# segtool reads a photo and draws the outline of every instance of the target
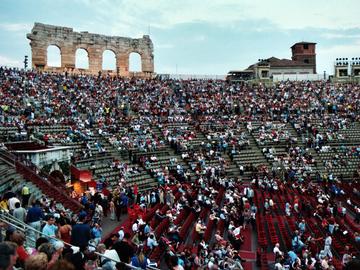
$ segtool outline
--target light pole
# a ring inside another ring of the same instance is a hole
[[[23,61],[24,65],[24,69],[26,70],[28,66],[28,57],[26,54],[24,57],[24,63]]]

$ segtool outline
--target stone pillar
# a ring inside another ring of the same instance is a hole
[[[70,69],[74,69],[75,67],[75,47],[71,44],[64,44],[61,48],[61,67],[63,68]]]
[[[142,70],[140,71],[145,72],[153,72],[154,70],[154,65],[153,56],[152,54],[144,53],[142,55],[141,53],[141,58]]]
[[[117,66],[119,69],[120,75],[123,76],[128,76],[129,74],[129,54],[127,53],[121,52],[116,55],[117,61]]]
[[[100,71],[102,71],[102,51],[100,47],[96,45],[94,45],[90,47],[89,46],[88,51],[89,66],[89,70],[92,74],[96,74]]]
[[[33,41],[29,44],[31,45],[32,57],[32,67],[35,68],[40,68],[42,69],[46,67],[47,63],[47,44],[43,42]]]

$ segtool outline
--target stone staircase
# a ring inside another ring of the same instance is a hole
[[[20,190],[24,183],[29,187],[32,195],[31,200],[40,198],[43,194],[61,204],[66,208],[70,209],[71,211],[75,212],[79,211],[81,207],[80,203],[74,200],[63,192],[63,191],[47,180],[42,178],[28,165],[23,164],[22,162],[16,161],[14,157],[11,154],[1,150],[0,155],[0,168],[5,172],[2,176],[2,179],[0,187],[1,190],[6,190],[10,186],[12,186],[12,190],[15,191]]]

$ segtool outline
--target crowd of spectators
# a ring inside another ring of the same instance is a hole
[[[320,82],[282,82],[270,87],[263,85],[232,84],[224,81],[192,81],[127,79],[111,77],[55,74],[0,68],[0,126],[17,128],[16,138],[37,138],[45,142],[78,143],[84,144],[81,158],[92,158],[94,150],[104,154],[108,150],[99,139],[90,140],[96,133],[120,151],[150,153],[170,145],[195,174],[194,178],[176,158],[169,161],[172,168],[152,167],[157,161],[157,155],[139,155],[136,161],[158,179],[159,187],[143,193],[126,185],[127,175],[140,173],[137,169],[119,161],[108,166],[119,171],[119,184],[108,194],[84,194],[79,199],[84,207],[81,212],[70,216],[64,209],[58,209],[56,203],[47,200],[30,202],[31,206],[7,198],[2,201],[1,207],[46,236],[33,235],[37,248],[31,251],[24,248],[24,236],[8,227],[7,241],[0,247],[8,257],[9,264],[31,269],[37,264],[49,269],[91,269],[95,261],[105,269],[115,269],[115,263],[94,254],[94,250],[142,268],[159,262],[173,269],[242,269],[244,261],[239,251],[250,231],[259,233],[259,215],[271,216],[279,212],[288,217],[296,217],[295,229],[291,231],[291,246],[285,246],[274,242],[275,268],[281,270],[287,266],[293,269],[335,269],[334,254],[341,256],[344,268],[359,249],[358,223],[360,219],[358,180],[349,185],[333,174],[321,175],[315,170],[319,164],[314,153],[336,152],[332,159],[324,161],[325,168],[347,167],[349,157],[359,157],[358,148],[340,144],[350,139],[345,131],[355,129],[359,120],[360,98],[358,84]],[[251,183],[242,183],[242,171],[237,178],[226,174],[228,164],[224,156],[239,153],[250,145],[252,135],[269,163],[251,169]],[[135,206],[142,215],[131,218],[131,231],[122,229],[102,243],[101,223],[103,216],[110,214],[110,218],[119,220],[125,212]],[[43,134],[37,131],[39,126],[63,125],[71,127],[63,134]],[[315,219],[327,234],[320,237],[311,235],[309,228]],[[333,241],[341,238],[347,240],[347,247],[334,252]],[[340,216],[354,221],[351,235],[350,226],[338,221]],[[274,147],[285,142],[285,154],[279,155]],[[164,261],[154,255],[159,249],[164,251]],[[195,244],[190,248],[184,244],[188,236]],[[295,196],[286,196],[287,190],[295,191]],[[339,146],[329,146],[328,142],[338,142]],[[214,228],[215,243],[210,239]],[[78,248],[70,247],[63,243],[70,243]],[[292,127],[297,136],[289,132]],[[193,231],[187,227],[194,223]]]

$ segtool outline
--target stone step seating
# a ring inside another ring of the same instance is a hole
[[[75,156],[78,155],[82,156],[82,151],[87,149],[86,147],[86,143],[90,144],[90,148],[92,155],[92,157],[85,158],[81,158],[77,163],[80,163],[80,167],[81,166],[87,166],[87,163],[92,162],[95,160],[112,159],[114,153],[117,153],[117,150],[112,147],[111,144],[104,139],[98,134],[94,134],[94,135],[89,137],[88,141],[67,142],[60,144],[64,146],[69,146],[73,148],[73,152]],[[100,153],[98,149],[95,145],[96,141],[100,142],[101,145],[105,148],[105,152]],[[86,163],[83,165],[81,165],[81,163]]]
[[[248,149],[249,150],[243,150],[238,153],[233,155],[233,160],[236,164],[245,166],[248,165],[253,164],[251,165],[257,166],[255,165],[266,164],[267,166],[268,163],[266,159],[262,153],[258,150]]]
[[[100,181],[104,175],[106,181],[112,186],[117,186],[119,182],[120,178],[119,170],[116,168],[111,168],[110,165],[114,159],[106,156],[100,159],[89,161],[81,161],[75,164],[79,169],[85,169],[94,170],[95,174],[93,176],[95,181]],[[144,170],[140,168],[141,172],[140,174],[134,174],[127,177],[126,178],[127,185],[131,187],[137,184],[140,191],[144,191],[145,190],[150,189],[157,185],[154,179]],[[95,169],[91,169],[93,165],[95,165]],[[131,166],[136,166],[134,165],[128,165]]]
[[[224,159],[226,163],[226,167],[225,167],[227,175],[230,176],[238,176],[240,172],[239,170],[239,166],[235,163],[231,161],[228,155],[224,154],[222,156]]]
[[[329,152],[319,152],[318,154],[319,158],[319,162],[321,162],[322,167],[322,171],[326,171],[330,173],[337,175],[343,174],[344,175],[348,175],[352,176],[354,171],[358,169],[360,162],[360,158],[356,156],[352,155],[353,156],[346,156],[344,152],[335,152],[332,150]],[[327,161],[333,161],[336,155],[338,155],[339,159],[337,161],[338,165],[331,168],[326,168],[324,163]],[[347,165],[340,165],[340,160],[341,158],[345,160],[346,164]]]
[[[169,169],[176,168],[176,165],[178,164],[171,164],[170,161],[171,157],[172,158],[176,156],[168,155],[157,156],[156,155],[157,159],[156,161],[149,161],[151,162],[147,165],[147,169],[150,170],[158,170],[165,167],[168,167]],[[179,159],[178,158],[178,157],[175,158]]]
[[[10,166],[2,160],[0,158],[0,173],[1,177],[0,184],[0,194],[4,194],[3,193],[8,187],[12,186],[14,182],[19,182],[23,181],[23,177],[18,174],[14,168]]]
[[[8,127],[0,126],[0,141],[4,142],[9,140],[12,137],[14,137],[18,130],[16,127]]]
[[[68,125],[52,125],[50,126],[34,126],[32,127],[36,129],[40,132],[44,134],[51,134],[66,133],[66,131],[72,126]]]
[[[187,123],[169,123],[160,130],[164,133],[165,129],[169,129],[170,133],[168,134],[173,135],[177,134],[173,132],[175,128],[175,130],[181,134],[186,130],[187,131],[193,132],[195,135],[195,137],[191,140],[187,140],[188,145],[196,148],[197,147],[201,145],[202,143],[207,141],[206,137],[201,133],[196,131],[194,127],[194,126],[191,125]]]
[[[156,133],[157,137],[163,140],[165,139],[163,135],[162,131],[158,126],[154,126],[153,125],[152,130],[154,133],[155,135]]]
[[[315,172],[319,170],[319,158],[317,157],[317,153],[312,149],[308,149],[309,153],[311,154],[315,161],[317,161],[317,166],[314,165],[316,164],[307,164],[311,169],[312,170],[307,172],[311,175],[315,174]],[[284,147],[277,146],[272,148],[276,149],[275,150],[275,154],[274,155],[273,153],[274,157],[280,158],[278,157],[288,157],[289,155],[289,154]],[[274,160],[270,160],[268,161],[274,164]],[[304,147],[299,146],[302,148]],[[294,166],[297,167],[299,166]]]
[[[42,140],[43,140],[43,136],[46,134],[52,135],[56,135],[56,137],[53,137],[49,138],[48,143],[53,144],[60,144],[66,137],[66,133],[70,126],[66,125],[53,125],[51,126],[31,126],[34,130],[34,134],[37,139]]]
[[[139,150],[134,148],[132,149],[131,149],[133,161],[135,158],[136,162],[142,156],[150,157],[153,155],[155,155],[157,157],[164,156],[168,156],[170,151],[169,148],[165,147],[165,148],[153,151],[146,151],[148,152],[139,151]]]
[[[334,138],[330,141],[328,142],[338,142],[336,143],[345,142],[359,142],[360,140],[360,123],[357,122],[351,123],[349,127],[345,129],[340,129],[334,133],[342,135],[345,139]],[[311,123],[315,125],[320,132],[320,134],[325,135],[327,131],[328,133],[328,128],[323,127],[323,121],[321,120],[313,120]]]
[[[0,128],[0,134],[5,135],[3,136],[8,135],[12,135],[18,132],[18,128],[15,126],[5,126],[1,125]]]
[[[245,132],[246,136],[242,140],[241,138],[242,132],[246,131],[244,130],[241,131],[237,129],[231,129],[228,131],[232,131],[233,135],[233,137],[227,139],[228,146],[228,150],[233,148],[232,142],[234,139],[238,142],[234,145],[237,150],[240,150],[246,147],[246,141],[250,139],[249,138],[251,135],[246,132]],[[224,133],[220,132],[206,130],[205,133],[203,130],[203,134],[206,136],[207,140],[213,143],[218,144],[218,136]],[[216,129],[214,130],[219,130],[223,128],[220,126],[212,126],[210,127]],[[244,145],[240,145],[240,142],[244,143],[242,144]]]
[[[105,152],[106,153],[101,153],[95,154],[91,157],[85,159],[85,158],[78,160],[75,162],[75,166],[79,168],[87,168],[95,164],[96,165],[101,163],[105,163],[112,162],[113,158],[110,154]]]
[[[252,122],[253,129],[252,134],[252,135],[259,146],[272,146],[281,145],[285,146],[289,142],[284,138],[280,138],[279,141],[275,142],[273,140],[269,139],[263,140],[265,141],[260,141],[260,128],[265,125],[264,123],[260,122]],[[290,124],[286,123],[286,124],[276,121],[275,120],[272,124],[277,126],[277,127],[273,127],[266,129],[265,130],[269,133],[271,133],[271,130],[274,130],[279,131],[277,130],[283,131],[289,134],[290,138],[294,138],[298,139],[297,136],[296,132],[292,126]],[[283,126],[279,128],[278,128],[279,125]]]
[[[132,164],[127,166],[135,168],[140,171],[140,173],[134,174],[128,174],[125,178],[127,185],[132,186],[136,184],[138,185],[140,191],[144,188],[142,187],[150,184],[151,185],[154,181],[154,179],[144,170],[140,167]],[[95,173],[95,179],[100,179],[103,177],[112,185],[117,185],[119,180],[120,180],[120,174],[118,169],[116,168],[112,168],[107,164],[100,164],[94,169]]]
[[[113,134],[106,134],[105,136],[104,132],[101,136],[93,127],[94,134],[92,138],[98,140],[105,148],[107,153],[108,153],[116,158],[121,158],[126,159],[129,157],[129,153],[128,149],[125,149],[124,146],[120,146],[123,148],[119,149],[120,145],[118,146],[117,146],[109,141]],[[122,134],[126,134],[127,130],[125,127],[121,127],[119,133],[115,134],[117,135]]]

